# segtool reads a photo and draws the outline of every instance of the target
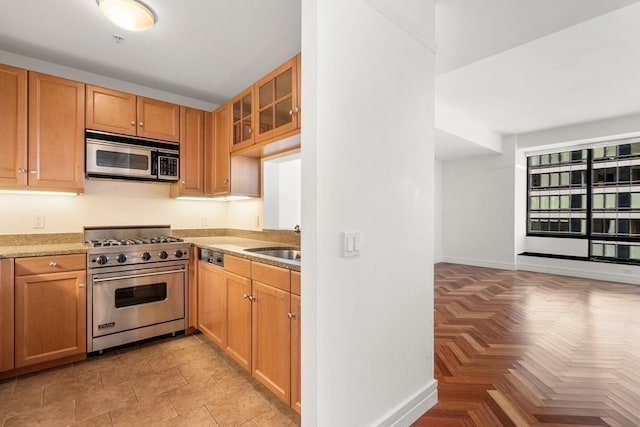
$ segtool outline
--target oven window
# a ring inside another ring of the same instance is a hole
[[[167,297],[167,283],[158,283],[155,284],[116,289],[115,294],[115,304],[116,308],[119,308],[165,300]]]
[[[98,166],[126,169],[133,169],[145,171],[149,169],[149,162],[150,156],[146,155],[135,154],[101,150],[96,150],[96,162]]]

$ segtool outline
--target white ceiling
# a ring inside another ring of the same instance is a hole
[[[640,112],[640,102],[635,94],[640,92],[640,3],[636,1],[562,0],[441,0],[436,7],[436,34],[440,50],[436,57],[438,73],[436,80],[436,126],[438,126],[438,110],[454,111],[458,117],[468,117],[498,135],[517,134]],[[466,140],[467,150],[460,148],[465,141],[450,144],[435,136],[442,160],[476,154],[478,147],[472,140]]]
[[[436,58],[436,128],[443,121],[443,127],[436,134],[436,157],[445,160],[492,152],[500,135],[525,132],[639,112],[640,74],[640,0],[438,0],[436,4],[436,38],[439,48]],[[157,25],[147,32],[137,33],[119,29],[101,16],[95,0],[0,0],[0,50],[26,56],[178,95],[212,105],[224,102],[300,50],[300,0],[187,1],[145,0],[158,17]],[[119,45],[111,38],[117,33],[126,40]],[[454,124],[464,122],[466,129],[457,133]],[[484,141],[474,140],[473,134],[483,135]]]
[[[101,15],[95,0],[0,0],[0,50],[19,54],[157,89],[214,104],[222,103],[300,51],[301,39],[300,0],[253,0],[231,1],[193,0],[144,0],[158,18],[155,27],[145,32],[132,32],[118,28]],[[126,38],[122,44],[116,44],[112,37],[117,34]]]

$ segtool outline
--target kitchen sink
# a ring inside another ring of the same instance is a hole
[[[296,248],[280,247],[266,247],[262,248],[258,248],[246,249],[246,251],[265,256],[295,261],[301,261],[301,250]]]

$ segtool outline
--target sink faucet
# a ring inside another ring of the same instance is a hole
[[[294,232],[298,233],[302,232],[301,231],[300,225],[295,225],[294,230]]]

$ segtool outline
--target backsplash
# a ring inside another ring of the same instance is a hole
[[[171,234],[175,237],[185,238],[194,237],[233,236],[273,242],[295,246],[300,246],[300,234],[292,231],[284,230],[268,230],[256,231],[233,229],[218,228],[216,229],[184,229],[172,230]],[[23,246],[72,243],[83,243],[83,233],[42,233],[40,234],[12,234],[0,235],[0,246]]]

